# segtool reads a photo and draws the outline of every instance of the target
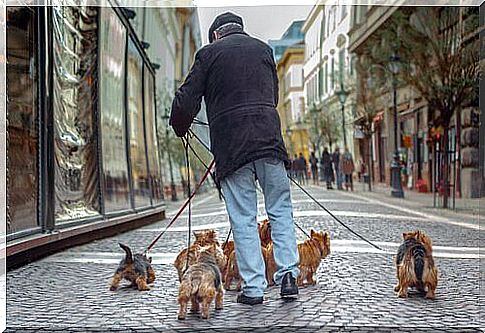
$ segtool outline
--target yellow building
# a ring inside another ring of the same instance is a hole
[[[279,102],[277,108],[281,121],[282,134],[290,157],[301,152],[308,161],[309,158],[309,143],[308,126],[303,121],[303,117],[305,110],[305,105],[303,87],[303,73],[304,47],[304,43],[298,43],[287,48],[278,62],[277,68],[279,83]]]

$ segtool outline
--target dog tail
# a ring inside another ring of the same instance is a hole
[[[413,249],[413,255],[415,263],[414,268],[417,280],[421,282],[422,282],[424,267],[425,247],[420,244],[416,245]]]
[[[125,261],[127,263],[132,263],[133,261],[133,256],[130,248],[127,246],[121,243],[119,243],[119,246],[124,250],[126,254]]]

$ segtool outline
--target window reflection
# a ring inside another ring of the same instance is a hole
[[[126,29],[111,8],[101,8],[100,31],[100,102],[101,128],[104,183],[104,201],[106,213],[131,208],[126,145],[127,139],[125,129],[125,92],[124,88],[126,36]]]
[[[136,207],[143,207],[151,204],[146,152],[144,131],[143,108],[143,79],[142,74],[143,68],[142,59],[137,49],[130,38],[128,43],[127,82],[127,88],[128,126],[130,135],[129,138],[133,191]]]
[[[36,14],[33,9],[26,7],[7,7],[7,95],[7,118],[8,122],[7,165],[7,233],[11,233],[32,228],[38,225],[37,213],[38,193],[38,135],[37,83],[36,58],[37,40],[35,36]]]
[[[54,62],[53,81],[54,138],[55,144],[55,172],[56,220],[71,220],[95,215],[99,215],[99,200],[96,143],[94,119],[97,96],[96,90],[97,68],[97,7],[82,7],[56,6],[52,8],[53,36],[53,58]]]
[[[144,89],[145,121],[145,126],[146,130],[148,158],[150,175],[152,194],[154,204],[162,202],[163,197],[163,187],[161,181],[161,175],[159,163],[160,162],[158,145],[156,131],[155,106],[154,93],[154,78],[148,69],[145,66],[144,73]]]

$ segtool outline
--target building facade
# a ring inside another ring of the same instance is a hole
[[[181,35],[175,8],[138,8],[132,11],[115,3],[106,2],[105,7],[69,7],[63,6],[41,7],[7,7],[7,256],[20,258],[29,251],[39,248],[53,248],[65,239],[81,238],[83,234],[102,235],[110,228],[121,230],[162,218],[165,210],[162,179],[163,175],[164,153],[160,138],[161,131],[166,125],[164,105],[171,101],[178,76],[176,47]],[[196,26],[194,36],[200,37],[197,18],[189,23]]]
[[[451,188],[455,191],[456,196],[476,197],[480,191],[480,185],[471,180],[478,177],[478,163],[470,155],[474,155],[475,143],[471,142],[471,132],[476,132],[473,120],[476,108],[473,104],[463,105],[461,110],[453,115],[448,133],[449,141],[449,162],[445,169],[439,141],[443,135],[438,128],[434,128],[432,115],[435,111],[416,89],[401,80],[396,86],[397,108],[397,144],[394,140],[394,118],[391,80],[388,76],[375,106],[376,114],[372,123],[371,145],[362,138],[357,146],[363,156],[370,156],[373,166],[373,181],[390,184],[390,168],[396,144],[398,148],[403,188],[424,191],[433,191],[442,196],[443,170],[448,170]],[[381,47],[371,38],[386,28],[386,22],[403,10],[400,1],[396,1],[394,6],[378,6],[364,5],[352,7],[349,51],[354,54],[356,59],[362,58],[365,49]],[[456,30],[457,41],[464,40],[473,29],[478,28],[478,24],[474,25],[474,9],[463,7],[450,29]],[[410,7],[405,10],[415,12],[420,11],[419,7]],[[362,78],[356,78],[357,83]]]
[[[277,109],[281,120],[282,134],[285,141],[288,152],[291,158],[302,153],[307,160],[309,159],[308,132],[302,122],[305,108],[304,102],[303,83],[303,69],[304,47],[303,42],[287,47],[285,51],[277,64],[277,68],[279,83],[279,101]]]

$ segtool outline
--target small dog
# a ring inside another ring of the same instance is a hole
[[[427,288],[425,297],[431,299],[435,299],[435,292],[438,282],[438,271],[435,265],[432,253],[432,240],[423,232],[418,230],[416,231],[403,233],[403,242],[400,246],[395,260],[398,283],[395,287],[393,291],[398,292],[398,296],[403,298],[407,297],[408,291],[408,287],[414,287],[423,294]]]
[[[230,290],[231,284],[233,280],[237,281],[237,285],[236,290],[239,291],[241,290],[242,279],[239,273],[236,257],[236,253],[234,249],[228,256],[227,258],[227,262],[225,274],[224,288],[227,290]]]
[[[269,286],[274,284],[271,272],[274,274],[276,265],[275,261],[267,262],[270,254],[268,251],[273,251],[268,249],[268,246],[272,245],[271,234],[271,226],[269,220],[267,219],[258,224],[258,231],[260,239],[262,253],[266,268],[266,278]],[[224,289],[229,290],[233,280],[237,281],[237,285],[236,290],[240,291],[241,289],[242,279],[239,273],[235,252],[234,243],[233,241],[229,241],[226,245],[224,252],[227,258],[227,263],[225,269],[223,270],[224,274]]]
[[[174,263],[178,273],[179,281],[182,279],[183,273],[186,268],[187,262],[187,252],[189,252],[189,266],[198,261],[199,251],[200,253],[201,248],[209,246],[213,249],[217,264],[218,264],[220,271],[224,271],[226,266],[227,261],[223,251],[217,238],[217,234],[215,230],[203,230],[199,232],[194,232],[195,240],[193,244],[189,248],[189,250],[186,248],[181,251],[178,255]]]
[[[328,232],[315,232],[312,228],[310,236],[310,239],[298,244],[299,260],[299,265],[300,273],[297,279],[297,283],[299,286],[303,286],[306,279],[307,284],[312,285],[316,284],[316,282],[313,278],[314,274],[316,273],[322,259],[324,259],[330,252],[330,236]]]
[[[176,258],[174,265],[177,271],[180,283],[185,269],[188,269],[187,264],[187,254],[189,257],[188,262],[188,266],[192,265],[198,262],[200,253],[201,246],[197,244],[192,244],[188,249],[186,248],[181,251]]]
[[[124,259],[120,263],[115,273],[111,283],[110,290],[115,291],[119,286],[122,279],[125,279],[131,282],[132,287],[136,286],[138,290],[150,290],[149,284],[153,283],[155,280],[155,273],[151,265],[152,257],[148,258],[143,254],[137,254],[133,255],[131,249],[126,245],[119,243],[120,247],[125,251],[126,255]]]
[[[272,286],[275,285],[274,279],[274,275],[277,271],[277,267],[276,263],[274,259],[273,250],[273,243],[271,240],[267,245],[266,247],[262,247],[262,252],[265,264],[265,270],[266,278],[268,286]]]
[[[272,243],[271,232],[271,225],[268,219],[264,219],[261,223],[258,223],[258,232],[260,237],[261,245],[264,249],[271,241]]]
[[[223,308],[223,293],[221,274],[214,255],[213,249],[207,248],[201,250],[198,262],[190,266],[183,276],[179,289],[178,302],[180,306],[178,316],[178,320],[186,319],[187,305],[190,299],[192,312],[198,312],[200,307],[201,316],[204,320],[209,318],[209,307],[215,297],[215,307],[217,311]]]

